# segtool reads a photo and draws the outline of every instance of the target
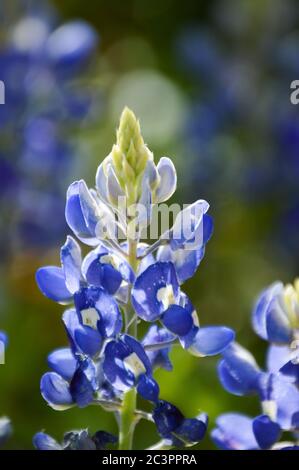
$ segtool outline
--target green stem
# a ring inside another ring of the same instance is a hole
[[[137,389],[133,388],[125,393],[122,404],[120,414],[119,439],[119,450],[132,450],[133,436],[136,422],[135,421],[136,397],[136,390]]]
[[[119,430],[119,450],[132,450],[133,437],[136,423],[136,389],[133,388],[125,393],[124,396],[120,411]],[[129,251],[128,260],[135,273],[138,267],[137,250],[137,242],[134,240],[129,240]],[[136,338],[137,338],[137,318],[131,322],[128,330],[128,334]],[[129,309],[131,312],[131,317],[129,317],[129,322],[135,314],[130,301]]]

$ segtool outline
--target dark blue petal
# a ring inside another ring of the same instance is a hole
[[[64,303],[70,302],[72,298],[72,295],[66,286],[64,274],[63,269],[58,267],[52,266],[47,266],[41,268],[37,270],[36,275],[36,281],[41,292],[47,297],[55,301]]]
[[[70,386],[70,392],[74,401],[76,402],[79,407],[84,407],[90,404],[93,400],[94,396],[94,392],[96,391],[97,387],[96,370],[95,366],[91,360],[86,359],[81,362],[74,375],[71,381]]]
[[[68,432],[64,435],[63,442],[63,449],[66,450],[96,450],[96,446],[93,440],[89,435],[88,430],[83,429],[85,430],[73,431]]]
[[[73,405],[73,400],[69,390],[69,386],[68,382],[64,380],[61,376],[54,372],[48,372],[42,376],[40,385],[41,393],[43,397],[49,404],[52,408],[57,409],[64,409],[68,408]]]
[[[284,365],[284,366],[280,368],[280,372],[285,376],[289,378],[298,386],[299,386],[299,365],[298,361],[297,363],[292,360],[288,362]]]
[[[74,336],[75,342],[79,350],[88,355],[92,357],[99,353],[102,347],[103,339],[100,333],[92,328],[87,326],[80,325],[74,332]]]
[[[191,316],[187,310],[182,307],[178,305],[172,305],[162,314],[161,318],[163,325],[170,331],[175,334],[179,336],[186,336],[191,329],[193,325],[193,320]]]
[[[107,432],[103,431],[97,431],[93,436],[92,438],[95,443],[97,450],[101,450],[105,449],[108,444],[115,444],[118,442],[118,438],[115,436]]]
[[[252,419],[247,416],[236,413],[226,413],[219,416],[216,421],[216,428],[212,430],[211,435],[212,439],[217,446],[218,447],[225,450],[251,450],[258,449],[258,445],[254,436],[252,426]]]
[[[169,402],[162,400],[160,400],[156,406],[153,411],[153,418],[155,423],[157,427],[158,432],[162,437],[167,439],[171,437],[171,433],[173,432],[182,425],[184,421],[184,417],[180,410]]]
[[[69,348],[60,348],[62,349],[57,349],[50,353],[48,357],[48,364],[51,369],[55,372],[61,376],[66,380],[70,380],[75,372],[77,366],[77,362],[72,352]]]
[[[138,379],[137,388],[137,392],[146,400],[153,402],[157,402],[159,397],[159,387],[157,383],[152,377],[145,374],[142,374]]]
[[[62,450],[62,446],[54,439],[50,436],[49,435],[42,432],[39,432],[34,435],[33,439],[33,443],[34,447],[38,450]]]
[[[228,391],[236,395],[242,395],[256,392],[258,388],[258,382],[261,372],[256,363],[253,356],[245,349],[236,343],[232,343],[223,353],[223,360],[219,363],[218,370],[220,380],[223,387]]]
[[[189,352],[194,355],[199,357],[206,356],[215,355],[221,353],[226,350],[229,345],[234,339],[235,335],[234,331],[226,327],[222,326],[216,326],[214,327],[207,327],[199,328],[195,336],[191,345],[188,349]]]
[[[172,263],[165,263],[159,262],[150,266],[141,274],[137,278],[132,290],[132,302],[137,314],[146,321],[155,321],[169,306],[167,298],[164,303],[162,300],[162,289],[167,288],[172,290],[174,298],[178,300],[179,290],[179,286],[174,267]]]
[[[270,448],[273,444],[279,440],[281,434],[281,430],[279,425],[271,420],[268,415],[260,415],[254,419],[252,424],[253,428],[254,435],[258,444],[261,449],[266,449]]]
[[[179,437],[186,445],[193,445],[197,443],[203,439],[205,435],[207,428],[207,415],[203,414],[196,418],[188,419],[184,419],[183,423],[175,430],[175,435]]]

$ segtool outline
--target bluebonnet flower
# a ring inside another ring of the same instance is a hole
[[[202,413],[195,418],[190,419],[185,417],[177,407],[166,401],[160,399],[153,411],[153,418],[158,431],[166,446],[186,447],[191,446],[202,440],[206,432],[208,422],[208,418],[206,414]]]
[[[199,327],[198,317],[190,300],[181,290],[181,284],[194,274],[204,256],[205,247],[212,234],[213,224],[208,212],[209,204],[200,199],[178,213],[173,226],[150,246],[141,241],[142,230],[152,222],[152,203],[165,202],[173,193],[176,186],[176,171],[170,159],[163,157],[156,166],[152,154],[144,143],[138,122],[131,110],[125,109],[122,114],[115,144],[110,154],[99,166],[96,176],[96,189],[90,189],[82,179],[71,184],[67,192],[65,215],[67,223],[78,239],[93,249],[82,259],[80,245],[69,235],[60,252],[61,266],[48,266],[38,269],[36,276],[37,283],[44,296],[60,303],[69,305],[62,318],[71,347],[57,350],[49,355],[48,363],[52,371],[44,374],[41,380],[41,394],[51,407],[58,409],[96,404],[119,415],[120,436],[119,448],[124,449],[131,448],[133,431],[138,419],[145,418],[155,422],[164,447],[189,446],[199,442],[206,432],[207,420],[205,414],[193,419],[186,419],[175,406],[160,399],[159,387],[153,375],[157,366],[172,370],[169,353],[173,344],[178,342],[188,351],[198,356],[214,355],[224,351],[234,338],[234,331],[223,326]],[[39,448],[62,446],[45,434],[38,434],[35,445]],[[136,408],[136,392],[153,407],[152,415]],[[142,320],[153,323],[141,341],[137,336],[138,323]],[[163,324],[161,329],[155,322]],[[119,199],[126,206],[119,205]]]
[[[90,435],[87,429],[76,430],[66,433],[61,444],[57,442],[54,438],[43,432],[39,432],[34,436],[33,441],[34,446],[39,450],[104,450],[108,444],[112,445],[117,442],[117,438],[113,435],[104,431],[97,431],[94,435]]]
[[[268,354],[268,362],[271,368],[275,367],[278,371],[277,365],[279,362],[279,369],[284,375],[292,376],[296,383],[299,384],[298,340],[299,326],[299,283],[296,279],[293,285],[289,284],[285,286],[280,282],[274,283],[262,292],[257,301],[253,313],[253,327],[258,335],[270,343]]]
[[[212,432],[212,437],[217,446],[224,449],[269,449],[288,448],[297,449],[297,434],[299,427],[298,355],[296,342],[298,327],[298,313],[297,280],[293,286],[289,285],[285,287],[279,282],[274,283],[262,292],[257,301],[253,310],[253,325],[256,332],[263,338],[270,342],[267,354],[267,371],[262,370],[248,351],[236,343],[230,344],[223,353],[218,368],[219,377],[222,385],[229,392],[236,395],[242,395],[256,394],[259,398],[261,406],[262,414],[252,418],[238,413],[227,413],[220,415],[216,421],[216,427]],[[293,433],[294,441],[280,441],[283,432]]]
[[[14,192],[1,190],[0,198],[3,214],[7,214],[4,232],[8,234],[6,248],[17,236],[17,241],[35,248],[39,246],[47,246],[57,242],[65,231],[65,221],[63,215],[64,193],[63,188],[68,175],[71,171],[71,163],[76,156],[71,139],[66,139],[66,131],[71,127],[88,122],[91,117],[93,102],[98,101],[97,96],[92,89],[82,84],[82,77],[87,75],[98,44],[98,34],[86,21],[77,20],[57,25],[57,14],[45,5],[28,7],[19,4],[24,15],[16,19],[11,15],[7,15],[0,54],[0,78],[5,84],[5,105],[0,107],[1,137],[1,186],[6,188],[10,181]],[[51,217],[55,217],[55,224],[48,224]]]

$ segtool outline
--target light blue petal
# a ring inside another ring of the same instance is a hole
[[[49,435],[42,432],[39,432],[34,435],[33,439],[33,443],[34,447],[38,450],[47,450],[45,451],[52,450],[63,450],[61,445],[54,439],[50,436]]]
[[[269,372],[271,372],[275,373],[279,372],[280,368],[284,366],[291,358],[292,353],[289,347],[290,346],[283,346],[275,345],[271,344],[268,349],[267,354],[267,368]]]
[[[187,350],[192,354],[196,356],[209,356],[218,354],[223,352],[229,345],[234,339],[235,335],[234,331],[229,328],[222,326],[216,326],[214,327],[207,327],[199,328],[195,336],[192,344]]]
[[[69,386],[68,382],[55,372],[48,372],[42,376],[40,385],[41,391],[42,396],[48,403],[52,408],[57,409],[64,409],[68,408],[73,405],[73,400],[69,390]]]
[[[254,436],[252,426],[252,419],[248,416],[236,413],[226,413],[219,416],[216,421],[216,428],[212,430],[211,435],[213,441],[219,448],[227,450],[251,450],[258,449],[258,445]]]
[[[242,395],[257,392],[258,386],[258,382],[261,372],[253,356],[245,349],[236,343],[232,343],[223,353],[223,360],[219,363],[218,370],[220,380],[223,387],[228,391],[236,395]]]
[[[76,241],[70,236],[68,236],[65,243],[61,249],[61,255],[60,253],[62,267],[64,271],[65,281],[68,290],[73,294],[80,289],[81,271],[81,266],[82,262],[81,251],[80,247]]]
[[[172,161],[167,157],[162,157],[159,161],[157,166],[157,170],[160,177],[160,182],[156,191],[156,198],[155,202],[160,203],[165,201],[169,199],[176,190],[177,183],[177,179],[176,170],[174,165]]]

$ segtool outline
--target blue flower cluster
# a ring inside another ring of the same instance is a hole
[[[67,192],[65,214],[68,225],[79,240],[93,248],[84,258],[76,240],[69,235],[60,252],[61,266],[48,266],[38,269],[36,276],[37,284],[45,296],[68,307],[62,318],[69,342],[69,347],[56,350],[49,355],[48,362],[51,371],[44,374],[41,380],[41,394],[52,408],[62,410],[75,406],[84,407],[90,404],[99,404],[105,409],[119,413],[120,431],[120,449],[131,444],[121,440],[129,431],[124,429],[123,413],[131,413],[132,422],[129,428],[142,417],[154,421],[164,446],[190,446],[202,440],[207,427],[207,416],[202,414],[192,419],[187,418],[173,405],[161,399],[158,384],[153,376],[156,367],[172,370],[169,352],[174,344],[179,344],[191,354],[201,357],[222,353],[234,339],[234,331],[224,326],[200,327],[197,313],[189,298],[182,290],[182,284],[195,273],[204,255],[205,246],[212,234],[213,224],[208,212],[209,206],[206,201],[200,200],[182,210],[178,215],[172,227],[150,246],[141,242],[141,230],[150,222],[153,203],[166,201],[176,189],[176,171],[170,159],[162,158],[156,166],[152,154],[143,142],[138,122],[132,112],[126,108],[121,117],[116,143],[111,153],[98,168],[96,179],[96,189],[89,189],[83,180],[72,183]],[[132,222],[131,205],[123,215],[116,204],[120,196],[133,204],[142,204],[148,217],[138,215],[133,236],[129,227]],[[47,435],[38,434],[34,441],[37,448],[58,447]],[[152,404],[153,412],[149,414],[136,408],[136,393]],[[142,322],[150,326],[143,339],[138,338],[138,325]],[[126,242],[115,237],[115,226],[128,235]],[[191,231],[185,231],[187,222],[191,222]]]
[[[256,394],[259,398],[261,409],[261,414],[253,418],[237,413],[227,413],[218,417],[215,428],[212,432],[212,437],[217,446],[223,449],[247,450],[256,449],[290,449],[299,450],[298,440],[299,420],[299,356],[298,352],[299,314],[299,282],[297,279],[293,285],[284,285],[280,282],[276,282],[263,291],[257,301],[252,314],[254,331],[261,337],[270,343],[267,354],[266,370],[261,370],[251,353],[236,343],[232,343],[223,353],[223,357],[218,366],[219,377],[224,389],[236,395],[242,395]],[[283,432],[287,432],[294,436],[292,440],[280,441]]]
[[[10,245],[17,240],[27,246],[45,246],[56,244],[66,229],[63,213],[64,201],[64,188],[75,154],[71,140],[67,136],[71,129],[76,128],[88,119],[92,110],[92,103],[95,93],[82,83],[82,79],[87,73],[98,44],[98,34],[87,22],[76,20],[59,25],[55,14],[50,8],[36,6],[23,10],[21,5],[23,17],[14,18],[8,15],[10,21],[5,23],[5,31],[1,31],[4,39],[0,52],[0,78],[5,86],[5,104],[0,106],[1,141],[0,146],[0,193],[2,237],[7,237],[0,245],[6,247],[3,256],[7,254]],[[47,223],[54,216],[55,224]]]

